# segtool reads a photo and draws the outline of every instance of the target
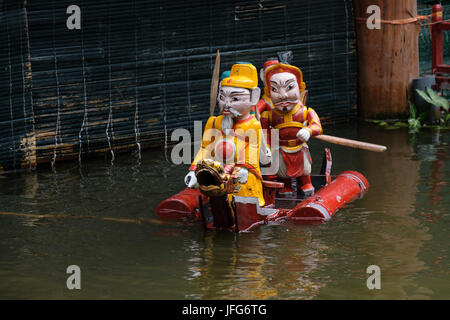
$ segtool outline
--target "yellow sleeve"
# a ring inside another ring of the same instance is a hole
[[[311,136],[316,136],[322,134],[323,131],[319,116],[317,114],[312,108],[308,108],[307,111],[307,120],[309,125],[305,128],[310,131]]]
[[[253,167],[258,170],[259,166],[260,147],[261,143],[262,135],[262,129],[261,124],[259,121],[255,121],[255,123],[254,121],[251,127],[250,127],[255,134],[255,136],[249,135],[248,148],[248,154],[246,157],[245,162]]]
[[[196,168],[197,163],[209,156],[210,153],[208,147],[213,141],[212,137],[214,136],[212,131],[214,122],[215,122],[216,117],[215,116],[211,116],[207,121],[207,122],[204,129],[202,140],[201,147],[194,159],[190,167],[190,170],[195,170]]]

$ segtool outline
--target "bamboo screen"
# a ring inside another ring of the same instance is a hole
[[[90,154],[136,150],[144,147],[161,146],[168,142],[172,130],[181,127],[192,130],[194,121],[208,119],[210,83],[216,50],[221,50],[221,72],[228,69],[237,61],[249,61],[259,69],[267,57],[276,56],[277,51],[292,50],[294,54],[293,64],[301,68],[309,93],[308,105],[317,111],[323,122],[348,121],[356,116],[356,52],[351,0],[305,0],[285,1],[279,0],[239,1],[219,0],[213,1],[95,0],[37,0],[29,1],[4,0],[0,17],[1,36],[0,61],[0,171],[34,167],[38,163],[55,162],[69,158],[83,159]],[[71,4],[81,8],[81,30],[69,30],[65,24],[70,14],[65,12]]]

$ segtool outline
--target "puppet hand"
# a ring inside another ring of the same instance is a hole
[[[247,169],[244,167],[242,167],[238,172],[237,174],[239,183],[244,184],[247,182],[248,178],[248,169]]]
[[[264,144],[260,149],[260,163],[264,165],[267,165],[271,163],[272,157],[272,153],[270,149]]]
[[[306,142],[309,140],[310,136],[310,134],[309,130],[308,130],[304,128],[302,128],[302,129],[298,131],[297,136],[296,134],[297,138],[298,138]]]
[[[185,184],[190,188],[195,189],[199,188],[199,184],[198,184],[196,176],[194,171],[190,171],[185,177]]]

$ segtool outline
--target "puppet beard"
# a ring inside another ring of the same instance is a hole
[[[226,135],[227,133],[228,135],[228,131],[232,129],[234,125],[234,121],[233,116],[229,115],[224,115],[224,117],[222,121],[222,129]]]
[[[292,110],[295,106],[288,106],[290,107],[284,106],[289,103],[290,104],[295,104],[299,103],[299,100],[297,99],[293,100],[286,100],[278,102],[275,106],[277,109],[282,111],[286,113],[287,112]]]
[[[233,114],[231,115],[224,115],[223,118],[224,116],[222,123],[222,129],[226,135],[227,133],[228,135],[228,131],[232,129],[233,129],[234,123],[234,118],[238,118],[238,117],[242,116],[242,114],[236,110],[232,108],[228,108],[228,112],[229,111]]]
[[[231,112],[233,117],[237,118],[243,115],[241,114],[243,113],[241,113],[233,108],[229,107],[231,108],[227,108],[227,111]]]

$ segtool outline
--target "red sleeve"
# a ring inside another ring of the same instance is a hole
[[[266,111],[270,110],[270,106],[268,105],[264,99],[260,99],[257,104],[258,105],[256,105],[260,114],[261,114],[265,111]]]
[[[262,113],[261,112],[260,120],[261,126],[264,131],[263,132],[265,133],[267,145],[270,146],[271,138],[270,126],[268,116],[268,112],[270,112],[271,111],[266,111]]]

